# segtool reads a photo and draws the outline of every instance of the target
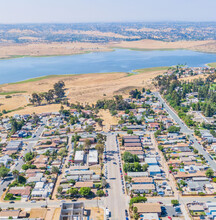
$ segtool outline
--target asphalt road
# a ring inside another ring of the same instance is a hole
[[[20,208],[38,208],[42,206],[43,205],[48,205],[48,207],[60,207],[62,201],[52,200],[47,200],[47,202],[45,201],[38,201],[34,203],[30,202],[16,202],[11,204],[8,202],[2,202],[0,206],[3,209],[5,209],[9,207]],[[104,201],[102,200],[98,200],[98,201],[96,199],[92,200],[79,200],[79,202],[84,202],[86,208],[87,207],[95,207],[97,206],[97,202],[99,205],[99,207],[103,207],[104,205]]]
[[[173,119],[180,127],[182,132],[188,135],[189,135],[189,140],[193,141],[194,142],[194,146],[199,152],[199,154],[202,154],[204,156],[208,163],[211,168],[215,171],[216,171],[216,165],[215,161],[210,158],[208,154],[203,148],[201,144],[200,145],[194,136],[193,137],[194,131],[194,130],[188,128],[185,124],[171,108],[167,105],[165,101],[158,92],[155,92],[154,95],[159,98],[158,99],[161,104],[163,104],[164,107],[169,114]]]
[[[122,186],[120,170],[116,140],[116,135],[114,134],[107,134],[107,141],[106,145],[107,155],[107,162],[108,178],[107,182],[110,184],[110,188],[108,190],[108,196],[106,199],[106,206],[110,211],[112,216],[108,219],[110,219],[114,220],[125,219],[125,209],[128,209],[128,199],[126,195],[127,194],[124,194],[122,190]]]

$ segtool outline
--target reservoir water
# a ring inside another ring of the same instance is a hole
[[[115,72],[130,72],[135,69],[164,66],[170,66],[180,64],[184,64],[195,67],[205,66],[206,63],[216,62],[216,54],[212,53],[205,53],[186,50],[172,50],[162,51],[158,50],[150,51],[139,51],[123,49],[116,49],[115,51],[109,52],[101,52],[67,56],[43,57],[28,57],[4,60],[0,60],[0,84],[20,81],[41,76],[57,74],[75,74],[92,73]]]

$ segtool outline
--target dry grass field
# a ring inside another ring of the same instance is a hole
[[[151,80],[156,76],[163,73],[165,68],[150,68],[148,69],[143,69],[134,74],[120,73],[111,73],[91,74],[71,75],[67,75],[48,77],[44,77],[37,79],[29,80],[15,84],[5,84],[0,87],[0,92],[10,92],[16,90],[16,92],[21,91],[26,91],[25,93],[11,94],[12,98],[7,99],[2,95],[0,99],[0,110],[13,110],[18,108],[22,108],[24,109],[19,109],[8,114],[9,115],[13,115],[16,113],[22,114],[33,113],[33,112],[38,113],[44,112],[57,111],[60,109],[60,105],[56,104],[46,105],[34,107],[35,106],[27,106],[28,102],[28,97],[34,92],[43,92],[47,91],[52,88],[55,82],[62,80],[65,82],[66,94],[70,102],[76,103],[76,102],[93,104],[99,99],[107,99],[112,97],[116,94],[121,94],[125,97],[131,89],[136,88],[140,88],[144,87],[152,89],[153,85],[151,84]]]
[[[204,79],[208,77],[208,75],[197,75],[193,76],[190,76],[185,78],[181,78],[180,81],[189,81],[189,82],[194,80],[195,79],[200,79],[200,78]]]
[[[22,44],[2,45],[1,47],[0,54],[0,58],[3,59],[20,57],[29,56],[50,56],[67,55],[80,54],[90,52],[94,52],[109,51],[113,50],[102,44],[88,43],[79,43],[81,42],[73,43],[67,43],[63,42],[65,43],[36,43]]]
[[[211,46],[214,45],[216,52],[216,41],[185,41],[167,42],[163,41],[151,40],[145,39],[147,40],[131,41],[123,41],[109,44],[110,47],[123,48],[127,48],[139,50],[166,50],[181,49],[185,49],[200,50],[208,52],[210,49],[211,51]]]
[[[185,49],[189,49],[198,51],[209,52],[216,52],[216,41],[184,41],[168,42],[153,40],[147,40],[130,41],[126,41],[105,43],[97,43],[77,42],[69,43],[71,42],[55,43],[35,43],[17,44],[1,45],[0,55],[0,59],[14,58],[18,57],[31,56],[47,56],[70,55],[79,54],[83,53],[92,52],[111,51],[113,47],[114,48],[125,48],[139,50],[162,50]],[[96,31],[90,33],[94,36],[106,36],[110,37],[113,36],[122,39],[126,38],[125,36],[109,32],[105,33]],[[82,34],[90,35],[89,31],[82,31]],[[133,37],[130,38],[133,39]],[[34,39],[31,40],[34,41]]]
[[[103,125],[104,125],[103,129],[106,133],[107,132],[110,130],[111,125],[116,125],[118,124],[118,120],[117,117],[114,117],[111,115],[109,110],[100,110],[98,115],[103,119]]]

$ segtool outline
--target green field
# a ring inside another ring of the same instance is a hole
[[[0,95],[10,95],[20,93],[26,93],[26,91],[11,91],[9,92],[0,92]]]
[[[168,70],[169,67],[167,66],[163,66],[165,67],[158,67],[146,68],[134,70],[134,72],[140,73],[144,73],[156,71],[160,71],[164,70],[164,71]]]
[[[211,67],[216,68],[216,62],[212,63],[208,63],[207,66]]]
[[[50,75],[34,78],[29,79],[22,81],[15,82],[13,83],[9,83],[10,85],[19,84],[31,82],[41,81],[40,80],[52,78],[56,77],[67,76],[71,76],[69,74],[67,75]]]

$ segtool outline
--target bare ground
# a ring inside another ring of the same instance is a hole
[[[77,42],[79,43],[73,42],[75,43],[39,43],[19,44],[7,45],[1,46],[0,54],[0,58],[4,59],[9,58],[24,56],[51,56],[64,55],[68,55],[79,54],[89,52],[112,51],[106,45],[93,43],[83,43]]]
[[[34,43],[34,42],[26,44],[17,44],[1,45],[0,55],[0,59],[4,59],[17,57],[28,56],[47,56],[68,55],[79,54],[89,52],[112,51],[112,48],[125,48],[141,50],[158,50],[181,49],[188,49],[206,52],[216,52],[216,41],[213,40],[209,41],[187,41],[167,42],[156,40],[151,40],[145,39],[147,40],[127,41],[116,42],[104,43],[97,43],[77,42],[69,43],[71,42],[53,43]],[[96,31],[90,34],[99,36],[115,36],[123,39],[126,37],[121,35],[120,36],[113,33],[102,33]],[[90,33],[87,30],[87,32],[81,34],[85,34],[89,35]]]
[[[110,47],[125,48],[135,49],[140,50],[160,50],[179,49],[188,49],[208,52],[209,51],[213,51],[212,47],[214,46],[215,49],[214,50],[216,53],[216,41],[184,41],[168,42],[156,40],[151,40],[145,39],[147,40],[131,41],[123,41],[109,44]]]

